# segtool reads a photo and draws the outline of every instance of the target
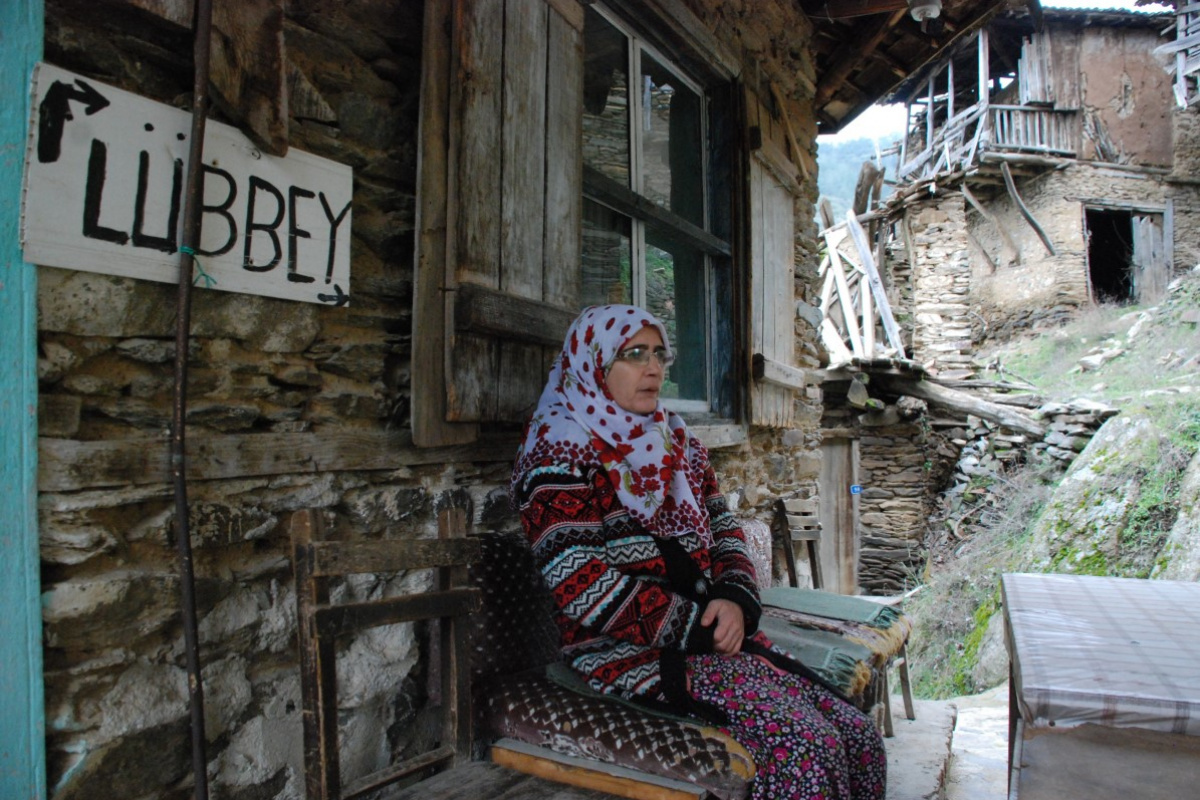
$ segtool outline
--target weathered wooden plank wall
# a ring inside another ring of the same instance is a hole
[[[0,741],[0,797],[29,800],[46,796],[39,556],[35,479],[37,466],[36,435],[36,271],[22,259],[19,238],[21,183],[29,115],[28,88],[33,65],[42,57],[43,0],[8,0],[0,5],[0,28],[4,40],[0,51],[0,192],[0,345],[4,350],[0,360],[0,523],[0,603],[6,612],[0,616]]]

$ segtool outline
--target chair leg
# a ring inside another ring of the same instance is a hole
[[[819,550],[818,543],[810,539],[807,543],[807,551],[809,560],[811,575],[812,588],[818,590],[823,589],[823,578],[819,558]]]
[[[898,667],[905,710],[905,715],[908,720],[914,720],[915,716],[913,699],[909,675],[909,669],[907,655],[907,642],[901,648],[898,655]]]
[[[891,710],[888,671],[886,667],[882,671],[881,683],[880,687],[882,695],[883,713],[883,734],[885,738],[891,738],[895,735]]]

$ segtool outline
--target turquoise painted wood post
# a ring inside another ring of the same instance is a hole
[[[29,90],[32,68],[43,52],[43,0],[0,0],[0,799],[37,800],[46,796],[38,530],[36,508],[37,443],[36,438],[36,270],[22,260],[19,238],[20,196],[29,113]]]

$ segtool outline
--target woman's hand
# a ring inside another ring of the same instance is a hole
[[[732,655],[739,652],[744,638],[744,617],[740,606],[732,601],[724,599],[714,599],[708,603],[700,623],[706,627],[715,623],[714,637],[714,649],[716,653]]]

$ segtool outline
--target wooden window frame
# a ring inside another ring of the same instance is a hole
[[[713,173],[734,173],[740,169],[737,154],[742,148],[719,149],[713,140],[714,128],[724,124],[734,134],[740,127],[733,108],[718,113],[715,98],[725,86],[733,97],[735,74],[728,69],[733,60],[720,54],[722,47],[711,38],[693,35],[700,29],[695,18],[672,2],[608,0],[592,7],[624,35],[629,43],[628,68],[631,87],[640,71],[640,55],[645,52],[675,73],[688,88],[703,98],[704,227],[698,226],[648,199],[638,191],[642,173],[639,162],[642,141],[638,115],[631,102],[630,128],[631,188],[584,164],[583,197],[607,207],[630,219],[632,225],[633,303],[645,307],[645,235],[648,229],[699,251],[705,258],[706,341],[707,397],[702,400],[665,400],[663,404],[705,432],[714,446],[730,446],[746,442],[743,407],[746,370],[738,356],[745,351],[745,331],[741,330],[742,277],[734,219],[746,200],[736,190],[738,183],[730,174],[719,180]],[[712,232],[723,227],[722,236]],[[721,159],[729,163],[718,169]]]

